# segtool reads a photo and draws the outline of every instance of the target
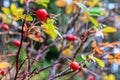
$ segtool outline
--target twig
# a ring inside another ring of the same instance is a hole
[[[23,22],[22,27],[21,37],[20,46],[17,53],[16,60],[16,72],[14,80],[18,79],[17,78],[17,77],[19,70],[19,55],[21,50],[23,38],[23,33],[24,35],[23,29],[26,19],[27,14],[26,13],[25,18]]]
[[[72,60],[73,61],[81,48],[88,38],[88,37],[90,33],[90,31],[88,30],[86,31],[85,31],[81,37],[82,37],[81,40],[80,44],[79,45],[79,46],[75,52],[73,57]]]
[[[16,56],[16,54],[8,54],[6,55],[0,55],[1,58],[5,57],[9,57]]]
[[[69,71],[64,73],[60,74],[62,73],[58,74],[51,79],[49,80],[53,80],[59,77],[61,77],[69,74],[75,71]]]
[[[69,80],[71,79],[75,76],[77,76],[75,75],[81,71],[79,70],[74,73],[68,78],[66,79]]]
[[[30,74],[30,75],[27,76],[29,77],[28,80],[34,76],[34,75],[38,74],[43,71],[53,66],[53,65],[49,66],[48,66],[37,71],[37,68],[33,70]],[[36,71],[36,72],[35,73],[35,71]],[[34,73],[34,74],[33,75],[33,73]]]

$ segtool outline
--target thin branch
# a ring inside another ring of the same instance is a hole
[[[58,74],[51,79],[49,80],[53,80],[59,77],[61,77],[69,74],[75,71],[69,71],[61,74]]]
[[[28,80],[37,74],[38,74],[43,71],[53,66],[53,65],[49,66],[48,66],[39,70],[37,70],[37,68],[33,70],[30,74],[30,75],[27,76],[29,77]]]
[[[8,57],[16,56],[16,54],[8,54],[6,55],[0,55],[0,58],[7,57]]]
[[[18,73],[19,69],[19,55],[21,50],[23,38],[23,33],[24,35],[23,29],[26,19],[27,14],[26,13],[25,18],[23,22],[22,27],[21,37],[20,46],[17,53],[16,60],[16,72],[14,80],[18,79],[17,78]]]
[[[88,38],[89,34],[90,36],[90,31],[88,30],[86,31],[85,31],[81,37],[82,37],[81,40],[80,44],[79,45],[79,46],[75,52],[73,57],[72,60],[73,61],[76,57],[76,56],[81,48]]]
[[[74,73],[68,78],[65,80],[69,80],[72,79],[75,75],[76,77],[76,73],[77,74],[81,71],[79,70]]]

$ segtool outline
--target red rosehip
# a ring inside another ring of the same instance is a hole
[[[77,36],[71,35],[67,35],[66,38],[68,41],[73,41],[77,40]]]
[[[16,40],[12,43],[16,46],[19,47],[20,45],[20,41],[18,40]]]
[[[41,43],[43,40],[41,34],[37,33],[36,32],[36,36]]]
[[[9,30],[9,26],[8,25],[3,23],[2,25],[1,23],[1,28],[5,30]]]
[[[0,72],[2,76],[5,76],[6,72],[3,68]]]
[[[89,75],[87,80],[95,80],[94,76],[90,75]]]
[[[70,64],[69,64],[71,69],[73,69],[75,71],[80,69],[80,67],[78,63],[74,61],[75,62],[70,62]]]
[[[48,14],[45,9],[38,9],[36,12],[36,14],[37,18],[41,21],[46,21],[48,16]]]

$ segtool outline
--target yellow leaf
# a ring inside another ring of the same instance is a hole
[[[12,22],[11,18],[8,18],[8,16],[4,14],[2,14],[2,22],[9,24],[11,24],[11,20]]]
[[[102,30],[105,32],[110,33],[118,31],[115,29],[117,28],[112,27],[108,27],[110,26],[106,27]]]
[[[57,0],[55,3],[56,6],[61,7],[65,7],[67,3],[66,2],[65,0]]]
[[[9,8],[3,7],[0,9],[6,14],[10,14],[10,12]]]
[[[95,57],[93,58],[101,67],[105,67],[105,63],[101,60]]]
[[[32,16],[28,15],[26,17],[27,22],[28,21],[32,21],[33,20]],[[24,19],[25,17],[25,15],[22,15],[21,18]]]
[[[15,16],[14,19],[16,21],[22,18],[18,15],[19,16]]]
[[[24,10],[23,8],[17,8],[17,13],[15,14],[19,15],[22,15]]]
[[[69,56],[71,51],[70,50],[68,47],[67,49],[63,50],[63,55],[65,56]]]
[[[10,7],[10,9],[13,15],[15,15],[17,10],[16,7],[16,5],[12,3]]]
[[[20,0],[20,4],[23,4],[24,2],[24,0]]]
[[[100,80],[109,80],[108,77],[107,73],[103,72],[102,75],[102,79]]]
[[[87,56],[89,57],[87,58],[89,58],[96,61],[101,67],[105,67],[105,63],[101,60],[95,57],[94,58],[92,54],[91,54]]]
[[[2,14],[2,22],[5,22],[7,18],[8,17],[4,14]]]
[[[66,14],[70,14],[72,11],[73,6],[72,5],[68,5],[66,9]]]
[[[108,79],[109,80],[115,80],[115,75],[111,74],[109,74]]]
[[[75,5],[73,8],[73,13],[76,13],[78,11],[79,7]]]
[[[98,2],[100,0],[90,0],[90,2],[89,0],[87,4],[91,7],[94,7]]]
[[[2,69],[10,67],[10,64],[7,62],[0,62],[0,69]]]
[[[91,17],[89,17],[90,21],[96,26],[93,28],[97,29],[99,25],[99,24],[95,18]]]

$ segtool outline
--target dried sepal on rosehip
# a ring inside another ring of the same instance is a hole
[[[78,39],[77,36],[73,35],[67,35],[66,38],[68,41],[74,41]]]
[[[75,71],[80,69],[81,68],[79,64],[80,63],[75,62],[75,61],[71,62],[70,62],[69,66],[71,66],[69,67]]]
[[[38,9],[36,12],[36,14],[37,18],[41,21],[46,21],[48,17],[48,14],[46,10],[44,9]]]

